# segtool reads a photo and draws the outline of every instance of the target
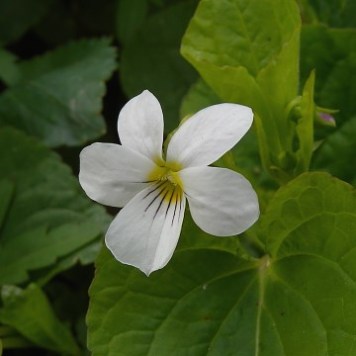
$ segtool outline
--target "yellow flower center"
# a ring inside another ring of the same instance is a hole
[[[183,183],[179,175],[179,171],[183,168],[178,162],[165,162],[160,160],[155,168],[149,173],[148,177],[148,181],[156,182],[160,184],[161,191],[160,195],[166,202],[174,204],[181,199],[183,192]]]

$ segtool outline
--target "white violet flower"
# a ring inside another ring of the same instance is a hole
[[[235,104],[221,104],[211,106],[200,111],[181,124],[171,138],[167,148],[166,156],[162,156],[163,133],[163,116],[160,104],[153,94],[146,90],[128,102],[119,113],[118,130],[121,144],[95,143],[83,149],[80,155],[80,169],[79,178],[81,186],[90,198],[105,205],[123,208],[113,220],[106,234],[105,241],[115,258],[125,264],[136,266],[147,275],[165,266],[171,258],[178,241],[182,225],[187,199],[193,220],[204,231],[212,235],[225,236],[239,234],[251,226],[259,217],[259,208],[256,194],[248,181],[241,175],[229,169],[208,166],[233,147],[249,129],[252,123],[253,115],[250,108]]]

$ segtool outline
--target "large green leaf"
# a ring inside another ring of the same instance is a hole
[[[36,284],[31,284],[25,290],[14,286],[3,286],[1,294],[3,305],[0,309],[0,322],[9,325],[17,330],[24,336],[33,343],[38,346],[55,351],[62,354],[78,355],[79,349],[68,327],[57,318],[46,296],[40,288]]]
[[[260,236],[268,246],[265,255],[258,259],[246,262],[227,250],[197,248],[178,250],[168,266],[148,278],[134,268],[120,264],[105,249],[98,258],[96,276],[90,291],[91,302],[87,318],[89,329],[89,346],[94,356],[113,354],[118,355],[209,355],[312,356],[353,356],[355,351],[356,295],[356,204],[355,193],[350,186],[326,174],[315,173],[303,175],[286,185],[277,192],[261,221]]]
[[[299,46],[300,20],[299,12],[294,0],[254,0],[250,1],[242,0],[230,0],[226,1],[212,0],[202,0],[199,5],[183,39],[181,50],[183,55],[198,71],[206,82],[218,95],[223,101],[234,102],[250,106],[254,110],[260,145],[260,150],[265,167],[277,176],[282,174],[277,170],[288,170],[288,161],[286,164],[286,152],[292,153],[292,140],[293,133],[286,117],[288,104],[297,96],[298,84]]]
[[[201,1],[184,37],[182,45],[182,53],[196,68],[207,82],[217,93],[224,100],[239,102],[253,107],[260,116],[267,116],[272,107],[280,114],[283,106],[287,104],[297,93],[298,78],[299,22],[299,15],[295,2],[280,0],[276,1],[264,0],[247,1],[243,0],[233,1],[204,0]]]
[[[102,97],[105,91],[104,81],[110,76],[115,67],[115,52],[106,39],[99,40],[85,40],[69,44],[52,52],[31,60],[22,62],[19,67],[21,75],[19,81],[0,96],[0,125],[10,125],[22,130],[29,134],[39,137],[49,146],[68,145],[78,145],[103,134],[105,130],[105,125],[101,115]]]
[[[0,156],[0,194],[2,198],[0,202],[0,210],[3,217],[0,229],[0,284],[14,284],[27,281],[29,271],[52,266],[59,259],[72,255],[72,265],[82,256],[82,249],[97,243],[98,239],[107,223],[107,216],[102,208],[93,205],[83,194],[76,179],[72,175],[69,168],[62,163],[57,155],[33,139],[12,129],[1,129],[0,134],[0,151],[7,153]]]
[[[187,1],[181,1],[177,4],[169,6],[149,17],[135,34],[130,41],[126,43],[123,49],[120,70],[121,83],[126,93],[129,97],[139,94],[142,90],[147,89],[153,92],[157,97],[162,105],[165,118],[165,128],[167,132],[175,128],[178,124],[179,112],[179,106],[182,98],[190,86],[196,79],[196,75],[194,71],[181,57],[179,53],[180,42],[189,20],[192,15],[196,5],[196,0],[191,0]]]

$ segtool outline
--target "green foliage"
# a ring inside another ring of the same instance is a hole
[[[105,90],[104,81],[110,76],[115,67],[115,51],[109,44],[109,40],[84,40],[79,42],[75,42],[39,57],[19,64],[19,81],[14,84],[0,96],[0,125],[11,125],[29,134],[39,137],[49,146],[70,145],[77,145],[102,135],[105,130],[103,119],[100,113],[101,109],[101,100]]]
[[[356,71],[356,29],[331,29],[324,26],[305,26],[302,31],[301,54],[301,74],[303,82],[312,69],[316,69],[316,93],[315,98],[317,103],[323,107],[330,107],[340,111],[336,115],[337,124],[341,123],[346,121],[356,114],[356,105],[354,100],[356,89],[356,80],[354,80]]]
[[[0,322],[11,326],[15,328],[25,337],[36,345],[62,354],[71,355],[79,355],[79,349],[68,327],[57,318],[46,296],[40,288],[34,284],[30,284],[25,290],[14,286],[4,286],[1,291],[3,306],[0,310]]]
[[[258,260],[248,262],[226,250],[204,247],[180,250],[165,270],[157,272],[148,279],[141,273],[130,267],[119,264],[104,250],[97,261],[97,274],[91,289],[91,304],[88,316],[88,323],[90,332],[89,345],[94,355],[120,354],[141,355],[179,355],[188,353],[195,355],[277,355],[352,355],[352,346],[355,340],[353,328],[356,315],[355,298],[356,265],[354,255],[356,220],[356,199],[351,187],[325,174],[317,173],[301,176],[277,192],[262,219],[259,234],[266,244],[266,254]]]
[[[312,12],[312,17],[315,22],[321,22],[329,25],[333,27],[350,27],[355,25],[355,20],[354,16],[356,9],[356,5],[355,1],[351,0],[330,0],[326,1],[322,0],[310,0],[309,2],[305,0],[300,0],[301,4],[302,2],[309,12]]]
[[[354,99],[356,92],[356,29],[334,29],[320,26],[305,26],[302,32],[301,60],[301,74],[303,79],[313,67],[316,71],[315,100],[319,105],[338,110],[335,114],[336,125],[335,129],[322,130],[317,127],[316,135],[325,140],[316,151],[312,165],[313,169],[326,170],[337,176],[349,182],[354,182],[354,148],[355,144],[354,133],[354,119],[356,115],[356,103]]]
[[[0,284],[15,284],[27,281],[29,277],[29,272],[41,268],[50,267],[61,259],[71,257],[71,263],[67,263],[66,268],[72,265],[79,259],[84,258],[82,249],[97,244],[97,240],[107,223],[107,217],[102,208],[92,205],[83,195],[76,180],[71,175],[69,168],[62,163],[58,156],[39,143],[12,129],[1,129],[0,134],[0,151],[8,153],[0,157],[0,164],[2,168],[0,174],[0,212],[1,220],[0,239],[1,243],[0,256]]]
[[[261,176],[263,175],[259,156],[257,139],[255,133],[252,128],[231,151],[229,155],[230,162],[227,162],[228,158],[226,155],[220,162],[216,162],[217,165],[225,166],[243,173],[249,180],[253,180],[256,178],[260,180],[265,179]],[[197,82],[192,85],[183,99],[180,110],[180,115],[182,119],[192,115],[198,111],[212,105],[218,104],[222,102],[212,89],[200,78]],[[250,174],[254,171],[254,175]]]
[[[356,173],[355,169],[356,165],[356,158],[355,154],[356,150],[356,117],[354,117],[344,124],[336,131],[327,137],[315,154],[313,164],[313,169],[326,170],[332,174],[348,182],[352,182],[355,186],[356,182]]]
[[[5,180],[0,180],[0,199],[1,203],[0,208],[0,228],[4,223],[4,221],[11,202],[14,191],[14,184],[10,181],[3,179]]]
[[[168,132],[177,126],[178,121],[180,101],[190,86],[196,79],[196,75],[192,69],[179,55],[179,45],[185,29],[196,5],[196,0],[181,1],[176,4],[169,6],[150,16],[134,33],[131,40],[124,43],[120,68],[120,77],[123,88],[129,97],[135,96],[145,89],[149,90],[159,97],[165,117],[165,128]],[[132,32],[136,29],[126,28],[126,31]],[[118,35],[122,37],[122,31]]]
[[[62,44],[77,38],[96,36],[112,36],[115,26],[115,11],[117,0],[108,0],[104,1],[92,0],[78,0],[72,1],[54,0],[50,0],[51,5],[45,14],[32,30],[40,39],[48,44],[53,45]]]
[[[202,0],[184,36],[181,50],[184,57],[191,62],[205,80],[223,101],[240,103],[252,107],[255,113],[255,122],[259,139],[262,161],[266,169],[280,181],[285,181],[305,170],[305,162],[299,162],[300,156],[294,152],[294,132],[288,120],[290,105],[297,95],[298,84],[299,40],[300,26],[299,13],[294,1],[232,1]],[[305,146],[304,141],[310,142],[310,136],[297,137],[301,146]],[[310,119],[310,115],[302,120]],[[307,154],[310,158],[311,151]]]
[[[296,150],[296,158],[297,164],[296,171],[299,172],[307,171],[309,167],[312,153],[314,140],[313,139],[313,128],[315,111],[314,98],[314,92],[315,74],[316,73],[312,72],[305,84],[300,101],[299,108],[300,112],[296,114],[298,118],[290,118],[296,121],[296,126],[295,128],[297,139],[296,141],[299,146]]]
[[[221,103],[221,101],[219,98],[212,90],[202,79],[198,79],[189,89],[182,101],[180,111],[180,117],[183,118],[187,116],[190,116],[199,111],[209,106]]]
[[[240,240],[235,237],[228,237],[223,239],[219,239],[204,232],[196,226],[190,214],[187,212],[185,217],[180,240],[178,245],[177,250],[181,251],[186,250],[206,248],[217,250],[227,251],[234,254],[243,253],[240,245]]]
[[[16,56],[15,56],[11,53],[1,48],[0,49],[0,81],[3,81],[5,84],[10,85],[18,80],[19,74],[20,76],[19,71],[16,64]]]
[[[279,1],[273,5],[274,11],[267,17],[262,15],[272,7],[271,1],[228,1],[223,3],[214,0],[201,1],[184,37],[182,48],[182,53],[198,70],[202,76],[221,98],[230,101],[243,101],[257,108],[256,111],[261,115],[264,111],[263,107],[269,100],[278,107],[282,104],[286,105],[296,94],[298,80],[297,75],[297,58],[299,21],[297,9],[292,1]],[[285,81],[288,85],[282,84],[276,75],[285,75]],[[244,90],[238,90],[238,85],[245,85]],[[275,90],[271,93],[272,80]],[[205,37],[206,32],[211,35]],[[276,23],[279,28],[276,32]]]
[[[116,29],[117,35],[121,42],[125,44],[130,42],[135,34],[140,28],[143,24],[147,16],[148,10],[148,5],[149,5],[147,0],[119,0],[117,6],[117,19],[116,23],[117,25]]]
[[[0,12],[1,16],[0,27],[0,45],[7,44],[20,38],[24,33],[41,19],[53,1],[49,0],[14,0],[10,1],[2,0],[0,3]]]
[[[0,0],[0,354],[38,354],[87,355],[85,315],[88,304],[88,287],[94,272],[93,262],[97,257],[95,278],[90,289],[90,306],[87,316],[89,348],[93,355],[165,355],[354,356],[356,313],[356,206],[355,191],[347,182],[356,185],[356,29],[354,0],[114,0],[103,1],[93,0]],[[108,124],[108,135],[102,141],[117,141],[116,123],[118,111],[127,100],[145,89],[151,90],[162,104],[167,135],[182,120],[208,106],[223,102],[232,102],[250,106],[254,113],[254,125],[238,145],[213,164],[237,171],[245,175],[255,188],[260,202],[261,218],[253,227],[239,236],[218,238],[207,234],[197,227],[187,209],[177,250],[167,266],[147,277],[132,267],[118,263],[103,245],[102,237],[112,217],[85,197],[73,173],[78,171],[78,154],[83,146],[103,135]],[[334,128],[323,121],[321,113],[331,113],[335,120]],[[120,79],[106,83],[118,67]]]

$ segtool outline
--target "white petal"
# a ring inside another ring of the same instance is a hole
[[[184,122],[172,137],[169,143],[167,151],[167,161],[175,161],[179,162],[185,167],[208,165],[215,161],[234,146],[244,135],[251,126],[253,119],[253,114],[250,108],[235,104],[218,104],[207,108],[200,111]]]
[[[206,232],[218,236],[228,236],[238,234],[250,227],[257,219],[259,215],[259,208],[257,196],[250,183],[241,175],[231,170],[223,168],[207,167],[194,167],[181,170],[180,175],[184,185],[184,190],[188,200],[192,218],[199,227]]]
[[[113,254],[120,262],[137,267],[147,275],[165,266],[171,258],[178,241],[181,229],[185,207],[185,198],[183,193],[180,194],[181,198],[174,202],[162,197],[164,187],[160,182],[144,190],[136,195],[120,212],[116,217],[110,226],[105,238],[106,244]]]
[[[147,182],[149,173],[156,167],[155,163],[147,158],[121,145],[105,143],[95,143],[84,148],[80,154],[80,167],[79,180],[82,187],[88,196],[92,199],[102,204],[117,207],[122,207],[133,197],[140,191],[151,183]]]
[[[128,147],[152,159],[159,159],[162,155],[163,131],[163,116],[160,104],[153,94],[146,90],[139,95],[131,99],[122,109],[119,115],[118,124],[118,131],[121,143],[123,146]]]

